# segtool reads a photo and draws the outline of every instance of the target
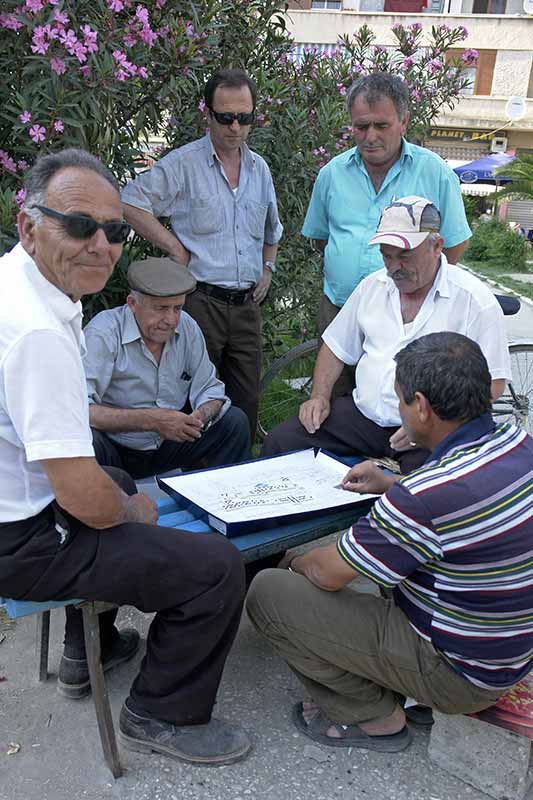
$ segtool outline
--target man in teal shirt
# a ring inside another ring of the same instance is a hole
[[[346,95],[356,146],[331,160],[320,172],[316,181],[302,231],[303,235],[314,239],[316,246],[324,255],[324,293],[321,299],[318,326],[321,334],[361,280],[369,274],[384,267],[379,248],[368,247],[368,242],[377,228],[383,209],[398,198],[415,194],[427,198],[440,210],[444,252],[449,263],[456,264],[466,246],[471,233],[466,219],[458,178],[439,156],[425,148],[408,143],[404,138],[409,118],[409,93],[405,82],[397,76],[379,72],[357,79]],[[346,376],[345,386],[337,387],[336,394],[353,390],[353,376]]]

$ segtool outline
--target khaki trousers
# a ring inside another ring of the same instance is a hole
[[[414,698],[420,703],[448,714],[475,712],[492,705],[503,692],[479,689],[456,673],[430,643],[421,638],[410,625],[404,613],[390,600],[345,588],[336,592],[327,592],[317,588],[303,576],[284,570],[264,570],[256,576],[248,593],[247,610],[254,625],[267,639],[296,675],[316,703],[328,718],[340,724],[352,724],[389,716],[397,704],[397,693]]]

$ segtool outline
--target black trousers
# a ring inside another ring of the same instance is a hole
[[[60,600],[78,597],[134,606],[144,612],[156,612],[149,629],[145,656],[130,691],[129,705],[134,711],[180,725],[205,723],[209,721],[227,655],[237,632],[244,595],[244,569],[239,552],[226,538],[217,534],[196,534],[168,528],[137,523],[127,523],[102,531],[89,528],[52,504],[33,517],[17,522],[0,524],[0,594],[11,598],[37,601]],[[62,545],[55,525],[58,519],[70,532]],[[130,478],[122,473],[120,484],[131,493],[136,489]]]
[[[202,459],[206,459],[210,468],[237,463],[251,459],[249,430],[246,415],[238,408],[230,407],[226,414],[198,439],[193,442],[176,442],[164,440],[159,448],[152,450],[135,450],[118,444],[102,431],[93,430],[93,442],[96,459],[100,465],[115,467],[124,470],[136,480],[146,477],[163,473],[176,468],[200,468]]]
[[[313,434],[309,434],[296,416],[289,419],[274,428],[268,435],[264,442],[261,455],[266,456],[312,447],[322,448],[342,457],[357,455],[379,458],[386,457],[393,458],[399,462],[402,473],[406,474],[422,465],[429,455],[428,451],[418,447],[401,452],[392,451],[388,442],[390,437],[398,427],[381,427],[364,416],[356,407],[351,395],[338,398],[333,402],[330,415],[322,424],[319,430]]]
[[[244,411],[248,418],[252,441],[256,434],[262,352],[261,313],[260,306],[249,297],[243,305],[232,305],[198,290],[186,296],[185,311],[191,315],[199,325],[205,338],[209,356],[226,388],[226,392],[233,404]]]

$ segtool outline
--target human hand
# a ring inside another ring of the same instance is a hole
[[[163,439],[178,442],[193,442],[201,436],[205,421],[202,417],[194,412],[190,415],[170,409],[157,409],[157,431]]]
[[[256,284],[253,291],[252,298],[253,302],[259,304],[263,302],[268,292],[272,278],[272,271],[267,267],[264,266],[262,276]]]
[[[291,563],[296,557],[299,554],[294,550],[288,550],[284,555],[280,561],[277,566],[278,569],[288,569]]]
[[[351,468],[341,482],[342,488],[348,491],[361,493],[380,494],[384,492],[394,483],[396,479],[385,473],[378,466],[372,462],[367,460]]]
[[[126,510],[126,514],[128,521],[154,525],[158,522],[158,513],[157,506],[151,498],[142,493],[138,493],[127,497]]]
[[[404,451],[416,446],[416,444],[411,441],[405,430],[402,425],[390,438],[389,441],[390,448],[398,452]]]
[[[308,433],[312,434],[319,430],[322,423],[330,414],[330,402],[321,396],[306,401],[300,406],[299,413],[299,420]]]

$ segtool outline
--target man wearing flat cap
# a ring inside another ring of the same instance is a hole
[[[393,457],[399,461],[402,473],[407,474],[425,461],[429,453],[411,444],[402,429],[397,397],[394,389],[395,355],[410,342],[428,333],[447,331],[460,333],[476,341],[482,349],[491,373],[493,400],[500,395],[510,374],[507,341],[502,311],[492,292],[476,277],[449,263],[443,251],[444,241],[440,233],[440,212],[430,200],[416,195],[396,199],[383,211],[377,232],[369,241],[369,245],[379,245],[385,267],[366,277],[356,288],[324,333],[314,372],[311,398],[301,405],[298,416],[281,423],[266,437],[262,455],[268,455],[314,446],[325,448],[340,456],[361,455],[374,458]],[[361,492],[380,492],[374,488],[377,469],[373,463],[365,462],[352,469],[345,480],[345,488]],[[356,367],[356,384],[351,395],[341,397],[331,402],[332,389],[345,364]]]
[[[178,467],[193,467],[205,459],[210,467],[236,463],[250,458],[250,439],[246,416],[241,410],[232,406],[208,356],[204,338],[197,324],[183,309],[186,296],[196,288],[196,281],[188,271],[178,269],[173,261],[167,258],[150,258],[130,264],[128,272],[130,293],[124,306],[101,312],[92,319],[85,329],[87,351],[84,360],[96,459],[102,465],[122,468],[136,479],[162,473]]]

